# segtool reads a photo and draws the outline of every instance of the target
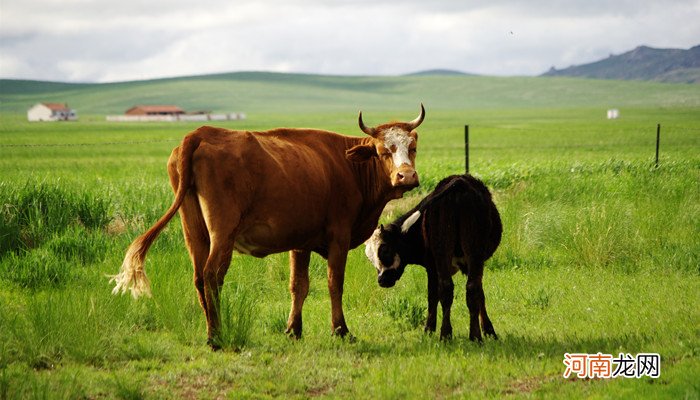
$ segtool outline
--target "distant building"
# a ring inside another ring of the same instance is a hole
[[[168,122],[185,121],[194,122],[221,121],[242,120],[246,118],[245,114],[241,113],[228,113],[214,114],[208,111],[199,111],[187,113],[178,106],[170,105],[137,105],[127,110],[124,115],[108,115],[105,120],[112,122]]]
[[[184,110],[177,106],[171,105],[138,105],[128,109],[125,113],[125,115],[134,115],[157,116],[166,116],[170,115],[173,116],[185,114]]]
[[[75,110],[69,108],[66,104],[58,103],[39,103],[31,107],[27,112],[27,117],[29,122],[44,121],[73,121],[77,120],[77,114]]]

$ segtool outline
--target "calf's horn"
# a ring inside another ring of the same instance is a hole
[[[423,121],[425,117],[425,110],[423,105],[421,102],[421,111],[419,116],[415,119],[409,122],[408,123],[412,130],[418,127]]]

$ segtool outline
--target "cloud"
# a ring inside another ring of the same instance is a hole
[[[610,2],[601,0],[565,1],[535,0],[527,3],[508,0],[458,2],[454,1],[344,0],[202,1],[168,0],[105,2],[94,0],[25,0],[0,4],[0,77],[79,81],[114,81],[244,70],[288,71],[333,74],[399,74],[434,68],[448,68],[483,74],[510,75],[530,75],[542,73],[553,65],[560,67],[591,61],[644,44],[659,47],[689,47],[696,44],[700,33],[700,1],[680,0],[661,3],[647,0]]]

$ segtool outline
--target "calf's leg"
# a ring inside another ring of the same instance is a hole
[[[479,289],[479,298],[481,306],[480,308],[480,312],[481,326],[484,334],[492,337],[495,339],[499,339],[488,316],[485,305],[485,298],[484,294],[483,287],[480,280]]]
[[[466,286],[466,301],[470,316],[470,329],[469,338],[473,341],[482,341],[481,331],[479,323],[479,315],[483,301],[483,295],[480,299],[479,289],[481,286],[481,281],[480,277],[469,274]]]
[[[428,305],[426,322],[425,327],[425,332],[435,332],[437,319],[437,307],[439,299],[439,294],[438,279],[434,267],[427,267],[428,295]]]
[[[440,298],[440,302],[442,307],[443,317],[441,326],[440,337],[442,339],[450,339],[452,336],[451,313],[451,309],[454,293],[454,286],[451,275],[440,276],[439,284]]]

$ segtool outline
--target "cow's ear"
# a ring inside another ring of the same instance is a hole
[[[420,217],[421,213],[420,211],[416,211],[409,217],[405,220],[401,227],[401,232],[405,234],[415,223]]]
[[[358,145],[346,150],[346,156],[350,161],[357,162],[365,162],[369,160],[373,157],[377,155],[375,147],[372,145]]]

